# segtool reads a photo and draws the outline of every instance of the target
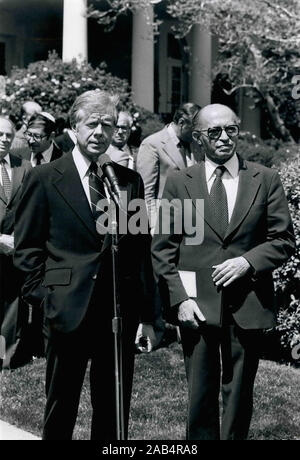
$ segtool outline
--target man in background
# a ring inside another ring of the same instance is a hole
[[[33,167],[53,161],[61,157],[63,153],[55,144],[53,141],[55,136],[55,127],[56,129],[55,118],[47,112],[42,112],[32,116],[28,121],[27,125],[27,129],[24,134],[30,151],[30,161]]]
[[[172,122],[161,130],[151,135],[144,139],[140,146],[137,157],[137,170],[141,175],[143,179],[145,188],[145,198],[150,222],[151,232],[153,234],[155,228],[158,202],[161,198],[168,173],[173,170],[180,170],[199,162],[201,158],[199,146],[193,145],[192,130],[192,122],[193,118],[200,108],[197,104],[189,103],[185,103],[176,110]]]
[[[27,143],[27,139],[25,137],[25,133],[27,129],[27,124],[29,119],[34,115],[41,112],[42,108],[37,102],[33,101],[26,101],[21,108],[21,116],[22,124],[19,130],[17,131],[12,144],[11,149],[12,154],[19,156],[28,160],[30,159],[30,150]]]
[[[128,145],[128,140],[130,136],[133,123],[133,119],[129,112],[124,111],[120,111],[119,114],[117,123],[115,131],[113,135],[111,144],[108,149],[106,153],[110,156],[111,160],[115,162],[131,169],[136,170],[136,159],[137,151]]]
[[[27,320],[26,316],[28,312],[22,302],[20,295],[22,280],[21,273],[13,266],[14,234],[14,226],[15,210],[19,200],[21,187],[26,174],[31,168],[30,162],[11,155],[10,150],[15,132],[15,128],[12,122],[4,117],[0,117],[0,231],[0,333],[5,339],[6,344],[5,357],[2,364],[0,359],[0,368],[4,368],[8,369],[16,367],[30,361],[31,357],[30,353],[27,348],[22,349],[20,340],[22,328]]]

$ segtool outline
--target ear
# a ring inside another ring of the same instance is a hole
[[[202,145],[201,137],[201,133],[200,133],[197,131],[193,131],[192,134],[193,140],[197,142],[199,144],[197,145]]]
[[[54,137],[55,139],[56,134],[53,130],[49,136],[49,140],[53,141]]]

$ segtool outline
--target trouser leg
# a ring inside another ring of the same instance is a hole
[[[219,330],[216,328],[202,327],[200,332],[185,328],[180,328],[188,383],[188,410],[187,433],[187,439],[192,440],[218,440],[220,436],[219,421],[219,403],[218,399],[220,387],[220,373]]]
[[[254,382],[258,367],[259,359],[258,348],[260,332],[243,330],[235,325],[231,325],[223,329],[223,334],[221,346],[223,371],[222,376],[223,418],[222,416],[221,437],[222,440],[243,440],[247,438],[252,415],[253,401],[253,390]]]
[[[72,332],[65,334],[59,333],[51,334],[48,344],[47,349],[46,384],[46,393],[47,401],[44,415],[43,436],[43,440],[71,440],[73,431],[75,425],[82,386],[86,369],[88,358],[85,348],[85,338],[76,332]]]

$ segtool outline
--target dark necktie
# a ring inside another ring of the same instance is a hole
[[[11,194],[11,182],[9,177],[8,172],[6,168],[6,160],[2,159],[4,160],[1,160],[1,172],[3,188],[5,196],[7,200],[7,202],[9,201]]]
[[[89,183],[90,195],[92,211],[93,216],[96,223],[96,229],[98,233],[103,234],[100,227],[102,227],[99,221],[98,222],[99,217],[105,213],[103,209],[103,204],[101,207],[101,200],[106,200],[106,196],[103,181],[99,177],[97,173],[98,171],[98,166],[96,162],[92,162],[89,169]]]
[[[38,153],[35,155],[36,165],[36,166],[41,165],[41,161],[43,158],[43,157],[42,153]]]
[[[223,237],[225,236],[229,221],[228,216],[228,206],[226,190],[222,181],[222,176],[226,170],[226,166],[218,166],[215,170],[216,177],[212,186],[210,193],[210,201],[211,211],[214,216],[215,221],[217,225],[217,229],[220,235]]]

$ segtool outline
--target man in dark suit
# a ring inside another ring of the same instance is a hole
[[[30,161],[33,167],[53,161],[61,157],[64,152],[53,142],[55,135],[55,118],[47,112],[40,112],[42,113],[35,114],[28,120],[27,129],[24,134],[27,141],[30,152],[27,157]],[[23,158],[26,155],[21,150],[18,155]]]
[[[25,276],[23,295],[28,302],[37,305],[43,303],[48,331],[46,386],[47,401],[44,418],[43,440],[71,439],[76,419],[80,395],[88,360],[91,359],[90,375],[91,397],[93,412],[91,431],[91,439],[116,439],[114,350],[112,329],[113,301],[111,235],[100,231],[102,201],[107,192],[98,176],[100,156],[106,151],[111,141],[117,118],[117,98],[104,91],[95,90],[84,93],[78,97],[71,108],[70,121],[78,142],[73,150],[55,162],[32,169],[24,186],[20,205],[17,212],[15,233],[16,237],[15,263],[23,272]],[[141,277],[141,268],[150,236],[139,232],[121,235],[119,246],[120,301],[123,320],[123,377],[125,432],[127,431],[135,348],[135,339],[138,323],[142,321],[142,335],[153,339],[151,299],[144,298],[144,287]],[[143,182],[138,174],[114,163],[115,173],[123,192],[127,192],[127,199],[143,198]]]
[[[25,308],[21,310],[21,300],[19,296],[21,285],[21,274],[13,265],[14,233],[14,222],[15,210],[19,200],[21,186],[26,173],[32,168],[28,161],[20,159],[10,154],[10,148],[14,138],[15,130],[13,123],[6,118],[0,117],[0,161],[1,165],[0,184],[0,333],[5,339],[6,344],[5,357],[2,364],[4,368],[11,368],[30,360],[30,356],[26,354],[26,350],[22,350],[18,349],[20,329],[22,322],[22,315],[25,315]]]
[[[214,104],[201,109],[194,121],[193,136],[205,151],[205,161],[184,171],[174,173],[167,179],[152,249],[154,269],[170,307],[170,314],[180,325],[189,392],[189,403],[187,429],[187,438],[193,440],[230,440],[246,439],[252,415],[253,387],[259,361],[259,341],[263,330],[271,328],[275,325],[274,291],[271,271],[287,260],[294,250],[294,236],[286,198],[277,171],[261,165],[245,161],[236,154],[239,125],[236,115],[226,106]],[[222,386],[223,410],[221,430],[219,424],[219,409],[220,369],[222,369]],[[163,232],[161,224],[167,224],[169,217],[170,223],[168,232]],[[176,198],[169,213],[167,205]]]

